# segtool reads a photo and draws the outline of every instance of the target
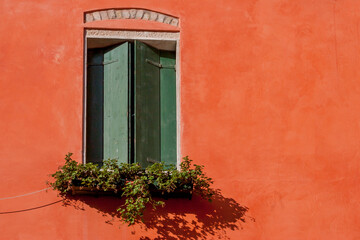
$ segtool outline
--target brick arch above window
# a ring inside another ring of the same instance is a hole
[[[148,21],[153,21],[171,25],[177,27],[178,27],[179,23],[179,18],[161,13],[149,10],[143,9],[108,9],[104,10],[98,10],[85,13],[84,20],[85,23],[104,20],[117,19],[138,19]]]

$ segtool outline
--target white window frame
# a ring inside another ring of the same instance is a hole
[[[87,59],[88,43],[88,39],[108,39],[131,40],[150,41],[154,42],[158,44],[169,42],[175,42],[176,60],[176,121],[177,121],[176,125],[177,151],[177,168],[179,168],[181,160],[181,126],[180,122],[181,118],[181,109],[180,86],[181,73],[180,54],[180,32],[168,32],[146,31],[113,30],[95,29],[85,29],[84,36],[84,46],[83,77],[84,75],[83,81],[84,85],[83,90],[83,128],[82,161],[85,165],[86,161],[86,109],[87,105],[86,101],[87,97]]]

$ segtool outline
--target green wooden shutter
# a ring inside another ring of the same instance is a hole
[[[129,73],[129,43],[126,42],[121,45],[104,50],[100,49],[88,50],[87,93],[86,156],[87,162],[101,163],[103,159],[118,159],[119,162],[128,162],[128,123]]]
[[[135,53],[135,70],[134,78],[135,92],[135,104],[134,108],[135,114],[135,161],[139,163],[143,168],[155,162],[160,162],[160,85],[159,76],[160,72],[159,67],[151,63],[159,63],[159,51],[136,40],[134,49]]]
[[[161,161],[167,164],[171,164],[176,165],[177,157],[177,150],[176,127],[176,81],[175,62],[176,64],[175,56],[175,52],[164,51],[160,51],[160,64],[163,66],[160,70],[160,114],[161,130],[160,128],[161,136]]]
[[[104,134],[104,154],[103,159],[117,159],[119,162],[128,163],[128,101],[129,93],[128,95],[129,87],[128,88],[129,80],[129,43],[126,42],[121,45],[107,50],[104,55]]]
[[[168,164],[176,164],[176,87],[175,64],[175,52],[160,51],[135,40],[133,53],[131,43],[127,42],[115,47],[88,51],[88,66],[87,115],[87,128],[86,147],[87,161],[101,163],[103,159],[116,159],[120,162],[129,162],[129,159],[133,159],[144,167],[156,162],[162,161]],[[131,112],[136,116],[131,120]],[[131,75],[133,71],[133,81]]]
[[[103,158],[103,64],[102,66],[103,58],[103,53],[101,49],[88,50],[87,83],[87,96],[86,113],[87,117],[86,122],[86,161],[88,162],[101,163]]]

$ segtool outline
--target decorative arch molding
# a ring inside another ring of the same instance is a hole
[[[104,10],[98,10],[90,12],[86,12],[84,18],[85,23],[96,21],[106,20],[113,19],[139,19],[149,21],[154,21],[167,24],[178,27],[179,23],[179,18],[153,11],[144,9],[108,9]]]

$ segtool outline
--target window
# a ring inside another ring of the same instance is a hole
[[[86,134],[85,140],[86,162],[100,163],[105,159],[116,159],[120,162],[138,162],[143,167],[161,161],[167,164],[177,164],[177,146],[176,87],[176,52],[159,48],[159,41],[153,42],[152,46],[148,45],[152,41],[126,40],[116,40],[96,39],[92,48],[88,42],[87,57],[86,117]]]

